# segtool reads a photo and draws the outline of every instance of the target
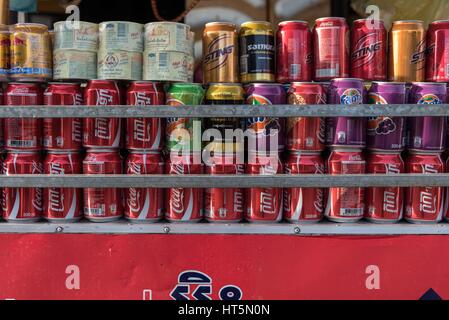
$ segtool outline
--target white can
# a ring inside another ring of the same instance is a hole
[[[54,65],[54,72],[53,76],[55,80],[88,80],[97,78],[97,53],[95,52],[74,50],[55,50],[53,55]]]
[[[185,53],[172,51],[162,52],[152,52],[144,51],[144,65],[143,80],[160,81],[183,82],[193,82],[194,66],[194,61],[193,56]]]
[[[98,78],[105,80],[128,80],[133,81],[142,80],[142,53],[129,51],[117,50],[100,50],[98,54]]]
[[[87,22],[76,22],[72,23],[70,22],[62,21],[54,24],[55,33],[54,46],[54,50],[63,49],[77,50],[88,51],[98,51],[98,36],[99,28],[98,24]]]
[[[143,26],[144,25],[132,22],[113,21],[109,22],[104,22],[99,25],[99,42],[100,50],[121,50],[128,51],[143,52],[144,45],[143,36]]]
[[[190,26],[185,24],[172,22],[153,22],[145,25],[145,51],[153,52],[160,51],[177,51],[193,55],[193,32],[190,31]]]

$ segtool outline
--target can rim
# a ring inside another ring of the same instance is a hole
[[[336,146],[332,146],[331,148],[331,152],[358,152],[363,153],[364,148],[360,147],[352,147]]]
[[[422,155],[437,156],[441,157],[442,153],[444,153],[444,150],[439,151],[437,150],[432,150],[434,151],[429,150],[425,150],[409,149],[408,152],[412,155]]]
[[[153,150],[146,150],[130,149],[129,152],[131,154],[136,154],[153,155],[159,155],[157,156],[162,157],[159,151]]]
[[[87,148],[86,151],[86,153],[115,153],[119,154],[120,152],[120,150],[119,149],[109,148],[103,148],[105,149],[99,148]]]
[[[126,21],[118,20],[116,21],[106,21],[99,23],[99,26],[102,26],[107,24],[116,23],[125,23],[134,25],[143,26],[141,27],[145,26],[143,24],[131,21]]]
[[[41,150],[27,150],[11,149],[7,148],[9,149],[6,149],[7,155],[16,154],[36,154],[40,155],[41,154]]]
[[[35,86],[39,86],[43,84],[42,82],[24,82],[16,81],[14,82],[9,82],[8,85],[22,85]]]
[[[285,84],[277,83],[273,83],[259,82],[255,82],[253,83],[249,83],[244,86],[261,86],[259,87],[266,86],[270,86],[283,87],[284,85]]]
[[[290,85],[299,84],[313,84],[322,86],[324,84],[321,82],[305,81],[293,81],[295,82],[291,82]],[[325,84],[330,84],[329,82]]]
[[[299,23],[304,24],[308,26],[309,26],[309,22],[304,20],[285,20],[287,21],[282,21],[278,23],[278,26],[281,26],[288,23]]]
[[[420,81],[416,82],[411,82],[412,85],[437,85],[447,87],[447,84],[444,82],[431,82]]]
[[[91,22],[85,21],[76,21],[81,24],[96,26],[99,26],[99,24]],[[57,24],[58,26],[63,24],[67,22],[68,21],[58,21],[53,24],[54,28]]]
[[[398,82],[391,81],[393,82],[383,81],[373,81],[372,84],[385,84],[400,85],[405,85],[408,83],[404,82],[402,82],[396,81]]]
[[[442,19],[441,20],[437,20],[430,23],[431,24],[445,23],[449,23],[449,19],[446,20]]]
[[[171,82],[170,87],[173,86],[192,86],[203,87],[203,84],[199,83],[192,83],[182,82],[178,82],[176,83],[172,83]],[[151,80],[141,80],[144,81],[150,81],[151,83]],[[163,82],[158,82],[161,83]]]
[[[242,22],[241,27],[245,26],[249,24],[260,24],[268,26],[271,26],[272,28],[272,23],[268,21],[248,21],[243,23]]]
[[[316,22],[328,19],[334,19],[342,21],[346,21],[346,18],[342,17],[335,17],[329,16],[327,17],[322,17],[315,20]]]
[[[237,28],[237,25],[236,24],[231,22],[227,22],[223,21],[224,22],[218,21],[214,22],[209,22],[205,24],[205,27],[218,25],[229,26]]]
[[[331,83],[337,81],[345,81],[343,80],[352,81],[356,81],[354,80],[364,82],[364,80],[360,78],[335,78],[331,80]]]
[[[29,26],[40,27],[44,28],[45,27],[48,31],[48,26],[44,24],[40,23],[17,23],[15,24],[14,24],[10,26],[11,28],[23,26]]]
[[[316,156],[320,155],[321,157],[322,153],[321,151],[291,151],[290,155],[305,155]]]
[[[170,21],[153,21],[155,22],[151,22],[144,24],[145,29],[147,26],[161,24],[178,25],[182,25],[188,27],[189,30],[191,26],[183,23]]]
[[[397,155],[401,156],[401,155],[404,150],[383,150],[367,149],[368,153],[368,156],[373,155]]]
[[[353,23],[358,22],[366,21],[370,19],[368,18],[359,18],[361,19],[357,19],[353,21]],[[385,22],[381,19],[377,19],[379,20],[372,19],[375,21],[379,21],[379,22],[383,23]]]
[[[409,23],[418,23],[423,24],[425,23],[421,20],[396,20],[398,21],[394,21],[393,24],[394,26],[394,24]]]
[[[62,82],[52,81],[47,83],[49,84],[47,85],[68,85],[81,86],[81,84],[76,82]]]
[[[220,86],[218,85],[225,86],[234,86],[243,87],[243,84],[241,83],[225,83],[213,82],[208,84],[208,87],[215,86]]]
[[[55,154],[59,155],[64,154],[71,154],[69,155],[77,154],[81,156],[81,151],[77,150],[73,150],[67,149],[69,150],[63,149],[65,150],[47,150],[47,154]]]

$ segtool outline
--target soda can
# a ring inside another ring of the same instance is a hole
[[[403,189],[398,187],[379,187],[377,188],[367,188],[366,193],[366,207],[365,218],[370,221],[376,223],[392,223],[399,222],[403,217],[404,200]],[[405,166],[400,153],[373,152],[368,155],[367,162],[367,173],[377,175],[392,175],[405,173]]]
[[[169,188],[166,192],[165,204],[166,214],[166,219],[171,222],[198,222],[203,219],[204,214],[203,205],[203,189],[195,188]],[[203,173],[203,166],[201,163],[201,154],[192,155],[174,159],[170,158],[166,163],[165,172],[168,175],[197,175]]]
[[[365,207],[365,188],[349,188],[341,187],[339,188],[330,188],[327,206],[325,212],[325,216],[331,221],[338,223],[353,223],[363,219]],[[334,149],[330,154],[327,165],[327,172],[331,175],[365,174],[366,170],[366,162],[363,153],[360,149]]]
[[[10,77],[15,81],[33,81],[44,82],[52,78],[53,73],[52,66],[52,54],[51,41],[47,26],[41,24],[25,23],[22,23],[11,26],[11,64]]]
[[[188,152],[201,152],[201,142],[197,142],[196,136],[201,137],[202,133],[202,123],[200,119],[196,118],[166,118],[166,140],[167,150],[169,153],[184,150]],[[199,105],[203,103],[205,91],[200,84],[186,83],[187,84],[179,83],[177,84],[172,84],[169,89],[166,96],[166,104],[170,106]]]
[[[205,190],[205,216],[207,221],[215,223],[238,223],[243,219],[245,207],[245,193],[244,189],[236,187],[237,188],[218,189],[220,188],[210,188]],[[232,154],[216,154],[206,167],[206,174],[211,175],[241,175],[245,173],[245,168],[244,164],[239,164],[236,156]]]
[[[143,32],[143,25],[138,23],[119,21],[107,21],[109,22],[104,22],[99,25],[99,50],[122,50],[138,52],[142,53],[144,49]]]
[[[417,117],[408,119],[409,141],[409,149],[414,150],[420,150],[430,152],[443,152],[445,148],[447,125],[447,117]],[[413,83],[409,97],[409,103],[413,104],[427,105],[444,104],[447,98],[447,89],[445,83]]]
[[[10,50],[11,44],[9,28],[7,25],[0,25],[0,81],[6,81],[8,77],[8,75],[10,71]]]
[[[128,118],[126,128],[126,148],[130,150],[163,151],[164,139],[164,123],[162,119],[158,118]],[[131,83],[127,90],[127,105],[136,106],[165,105],[165,94],[162,83],[139,81]]]
[[[5,120],[4,119],[0,119],[0,148],[2,148],[5,146],[4,129]],[[5,99],[3,90],[0,86],[0,106],[6,105],[5,104]]]
[[[410,82],[421,82],[425,80],[426,46],[426,36],[423,22],[418,20],[394,21],[389,36],[389,46],[388,81]]]
[[[54,80],[68,80],[72,81],[77,80],[91,80],[97,78],[97,52],[74,50],[70,50],[55,50],[53,53],[54,71],[53,76]]]
[[[338,17],[328,17],[317,19],[313,30],[314,52],[314,81],[323,81],[330,80],[334,78],[347,78],[349,75],[349,66],[350,62],[349,53],[349,40],[350,36],[349,28],[345,19]]]
[[[75,222],[81,219],[83,215],[83,189],[67,188],[49,188],[44,190],[44,218],[51,222],[61,222],[68,223]],[[54,175],[63,175],[82,174],[82,159],[80,153],[61,150],[59,151],[50,151],[47,156],[44,162],[44,170],[45,174]]]
[[[95,52],[98,50],[99,25],[94,23],[79,21],[74,22],[70,21],[61,21],[54,24],[55,37],[53,49],[56,50],[73,50]]]
[[[276,77],[275,70],[276,55],[275,38],[274,32],[270,22],[256,21],[249,21],[251,22],[246,22],[241,25],[239,36],[240,42],[240,77],[242,83],[269,82],[274,82]]]
[[[368,149],[375,151],[385,150],[390,151],[401,151],[404,149],[406,142],[405,128],[406,122],[405,118],[399,117],[374,117],[368,119],[367,142]],[[368,94],[368,104],[376,105],[391,104],[403,104],[407,103],[406,86],[404,82],[373,82]]]
[[[93,222],[110,222],[120,219],[123,215],[123,203],[122,190],[117,188],[84,188],[84,214],[87,219]],[[83,162],[83,172],[87,175],[109,175],[113,174],[118,175],[123,173],[122,160],[118,151],[114,150],[103,149],[99,150],[89,149]]]
[[[368,81],[385,81],[387,77],[387,33],[383,21],[368,19],[361,19],[354,21],[353,28],[351,35],[351,77],[358,78]]]
[[[40,188],[3,188],[3,195],[2,203],[3,211],[3,217],[7,222],[26,223],[39,221],[42,217],[43,211],[43,190]],[[3,165],[3,175],[30,174],[43,174],[43,165],[41,157],[38,152],[12,151],[8,153]]]
[[[214,83],[238,83],[239,81],[238,61],[239,57],[238,46],[238,37],[237,28],[235,24],[223,22],[212,22],[206,24],[203,34],[203,78],[205,84]]]
[[[408,222],[421,224],[432,223],[437,223],[441,221],[445,212],[444,205],[444,187],[412,187],[406,188],[405,197],[406,209],[405,218]],[[412,152],[406,161],[406,171],[410,174],[440,174],[445,172],[445,166],[440,154],[435,154]]]
[[[96,149],[101,148],[111,149],[120,147],[122,121],[116,118],[112,119],[104,118],[88,118],[83,120],[83,146],[87,148],[92,148]],[[115,81],[101,80],[90,80],[85,90],[84,94],[85,100],[85,105],[102,106],[120,105],[122,100],[119,88]]]
[[[250,188],[246,190],[246,221],[253,223],[273,223],[280,222],[283,217],[283,188]],[[249,175],[274,175],[283,173],[283,165],[278,155],[274,157],[270,155],[268,156],[262,156],[255,154],[250,154],[245,171]]]
[[[173,51],[157,52],[159,51],[145,51],[143,54],[143,80],[152,81],[179,82],[184,82],[186,83],[193,82],[194,66],[194,59],[192,55],[181,52]]]
[[[427,34],[427,46],[428,50],[427,54],[426,71],[426,81],[431,82],[449,82],[449,44],[446,43],[445,39],[449,37],[449,20],[440,20],[430,23]]]
[[[104,49],[98,51],[98,79],[111,80],[135,81],[142,80],[142,69],[143,61],[141,52],[128,51],[124,50],[102,50]]]
[[[284,188],[284,219],[292,223],[315,223],[321,221],[324,215],[324,209],[326,197],[326,190],[321,188]],[[321,175],[325,174],[325,165],[320,153],[296,152],[291,152],[288,157],[284,167],[285,174],[290,175],[295,175],[312,174]]]
[[[82,120],[79,118],[66,118],[62,119],[43,119],[44,146],[46,150],[69,150],[76,151],[82,149],[82,137],[83,139]],[[48,106],[74,106],[81,105],[84,103],[82,90],[79,84],[71,83],[50,83],[44,93],[44,104]]]
[[[324,118],[308,118],[300,117],[298,118],[288,118],[286,122],[287,140],[287,149],[290,151],[302,151],[319,152],[324,151],[326,139],[326,124]],[[326,92],[323,86],[318,83],[296,82],[291,84],[291,86],[288,92],[288,104],[293,105],[317,105],[326,104]]]
[[[42,119],[36,119],[12,118],[8,118],[4,120],[5,126],[4,132],[5,140],[5,145],[7,150],[41,150],[42,146]],[[40,85],[36,83],[9,83],[7,88],[6,97],[6,106],[35,106],[43,104],[43,91]]]
[[[148,188],[128,188],[125,192],[125,218],[135,223],[146,223],[157,222],[163,218],[164,202],[164,189]],[[126,161],[126,173],[129,175],[146,175],[157,174],[162,175],[164,172],[164,163],[159,153],[147,153],[139,151],[131,151]]]
[[[248,133],[248,151],[261,153],[262,152],[283,152],[285,149],[285,119],[277,118],[258,117],[254,118],[246,118],[246,129]],[[246,89],[247,98],[246,102],[250,105],[270,106],[273,105],[282,105],[286,104],[286,94],[281,84],[257,83],[249,85]]]
[[[164,22],[152,22],[145,25],[145,51],[156,51],[160,52],[171,51],[182,52],[193,56],[193,34],[189,25],[181,23],[162,21]]]
[[[327,146],[344,146],[362,148],[366,146],[366,118],[344,117],[338,117],[336,118],[327,118],[326,121],[327,132],[326,139]],[[364,104],[365,88],[361,79],[334,79],[331,82],[328,92],[328,104],[355,105]]]
[[[277,66],[276,81],[280,83],[285,83],[311,81],[312,79],[313,57],[312,34],[307,21],[284,21],[279,24],[276,37],[277,49]]]

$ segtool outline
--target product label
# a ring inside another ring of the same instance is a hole
[[[275,52],[274,37],[267,35],[250,35],[241,38],[241,74],[251,74],[262,73],[275,74]]]

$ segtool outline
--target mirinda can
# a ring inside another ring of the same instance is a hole
[[[389,52],[388,75],[388,81],[410,82],[421,82],[425,80],[426,49],[426,36],[423,22],[418,20],[394,21],[389,36]]]
[[[405,219],[412,223],[424,224],[429,223],[437,223],[441,221],[445,213],[444,206],[444,188],[440,187],[412,187],[406,188],[405,197],[406,212],[405,213]],[[415,152],[410,154],[406,161],[406,171],[410,174],[436,174],[445,172],[445,166],[440,154],[419,153]]]
[[[426,81],[431,82],[449,82],[449,43],[445,40],[449,38],[449,20],[440,20],[430,23],[427,35],[427,44],[428,50],[427,54],[426,75]]]
[[[288,118],[286,122],[287,142],[287,150],[293,151],[322,152],[325,148],[326,129],[325,118]],[[295,105],[307,105],[305,104],[315,105],[326,104],[327,97],[325,89],[321,84],[309,82],[296,82],[292,83],[288,92],[288,104]]]

